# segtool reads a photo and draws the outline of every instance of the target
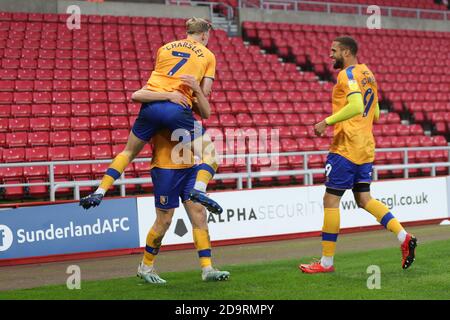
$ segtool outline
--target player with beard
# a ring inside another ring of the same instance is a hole
[[[305,273],[321,273],[334,271],[333,261],[340,224],[340,200],[347,189],[352,189],[357,204],[371,214],[387,229],[396,234],[401,245],[402,257],[402,268],[407,269],[415,259],[416,238],[407,232],[384,204],[370,196],[370,185],[372,178],[372,169],[375,153],[375,143],[372,131],[373,121],[379,118],[379,109],[377,93],[377,84],[372,73],[365,64],[359,64],[357,57],[358,45],[352,37],[344,36],[335,39],[332,43],[330,57],[334,62],[334,69],[340,69],[332,94],[332,115],[323,120],[315,125],[314,129],[317,136],[322,136],[328,126],[334,125],[334,134],[325,168],[326,180],[325,184],[326,190],[323,200],[324,208],[324,222],[322,230],[322,259],[308,264],[300,264],[299,269]]]

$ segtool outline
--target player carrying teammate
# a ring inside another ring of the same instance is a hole
[[[194,96],[198,100],[199,112],[204,118],[209,118],[210,110],[205,95],[210,94],[215,72],[215,58],[213,53],[206,48],[209,38],[209,33],[212,25],[204,19],[192,18],[186,22],[187,38],[169,43],[161,47],[157,53],[155,68],[148,81],[146,89],[154,92],[160,100],[149,103],[144,103],[130,133],[125,149],[117,155],[106,172],[97,190],[92,194],[79,200],[84,209],[99,205],[105,193],[120,176],[127,166],[139,153],[147,142],[161,129],[167,129],[184,143],[194,145],[194,153],[202,159],[196,178],[196,182],[190,193],[190,199],[202,204],[214,213],[222,213],[222,208],[206,195],[206,187],[218,168],[214,146],[209,136],[205,135],[204,128],[194,118],[192,110]],[[195,91],[186,82],[191,81],[192,76],[198,82],[202,84],[201,90]],[[168,98],[168,93],[180,92],[187,98],[175,100]]]
[[[193,188],[199,166],[194,164],[192,151],[188,149],[176,149],[178,141],[171,141],[171,135],[169,130],[165,129],[158,132],[152,139],[154,149],[151,167],[151,174],[154,190],[156,213],[156,220],[146,236],[146,245],[142,262],[139,265],[137,275],[149,283],[163,283],[167,282],[157,274],[154,267],[154,262],[159,251],[163,237],[170,226],[175,209],[179,206],[179,198],[183,203],[193,228],[193,237],[202,270],[202,280],[207,281],[217,281],[228,280],[230,272],[218,270],[212,267],[211,250],[211,245],[205,208],[200,204],[192,202],[189,198],[189,192]],[[140,90],[133,95],[135,100],[145,103],[159,99],[158,94],[147,90]],[[179,157],[188,157],[192,160],[188,163],[177,163],[172,160],[174,152],[188,152],[187,156],[179,153]],[[181,93],[176,92],[168,96],[175,101],[184,97]],[[192,83],[194,91],[201,90],[193,78]]]
[[[379,110],[376,81],[372,73],[365,64],[359,64],[356,56],[358,47],[356,41],[349,36],[337,37],[332,43],[330,56],[334,61],[334,69],[343,69],[338,73],[337,83],[333,89],[332,98],[333,114],[315,125],[315,134],[321,137],[328,126],[334,125],[334,137],[326,163],[326,191],[324,197],[324,222],[322,230],[322,260],[308,264],[302,264],[298,267],[305,273],[321,273],[334,271],[333,261],[340,224],[340,214],[339,207],[341,198],[347,189],[352,189],[356,201],[359,207],[363,208],[370,213],[386,228],[395,233],[401,244],[402,258],[402,268],[407,269],[413,262],[415,258],[415,249],[417,241],[413,235],[407,233],[399,222],[384,204],[370,196],[370,188],[371,178],[375,149],[375,144],[372,132],[373,121],[379,118]]]

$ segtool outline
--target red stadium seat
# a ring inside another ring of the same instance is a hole
[[[56,146],[63,145],[61,146],[69,145],[71,140],[70,137],[71,133],[68,131],[56,131],[54,132],[50,132],[50,143],[52,146]]]
[[[26,151],[26,156],[25,154],[26,161],[31,161],[35,162],[42,161],[47,161],[48,159],[48,151],[47,147],[35,147],[33,148],[27,148]]]
[[[138,115],[139,112],[141,107],[140,105],[132,103],[128,103],[127,106],[128,114],[131,115]]]
[[[73,165],[69,165],[69,172],[71,176],[71,178],[77,181],[80,181],[80,179],[90,179],[91,177],[91,165],[89,164],[75,164]],[[82,189],[81,187],[80,190]]]
[[[15,117],[30,117],[31,113],[31,106],[29,105],[12,105],[11,108],[11,114]]]
[[[247,114],[243,113],[236,115],[236,120],[240,127],[241,126],[249,126],[249,127],[253,126],[253,121],[251,117]]]
[[[448,145],[447,141],[444,136],[434,136],[433,138],[432,136],[433,145],[436,146],[446,146]]]
[[[110,91],[112,92],[108,92],[108,101],[115,103],[123,103],[127,101],[126,98],[126,96],[122,93],[124,92],[116,92]]]
[[[15,132],[11,133],[7,133],[6,135],[6,139],[9,143],[8,142],[9,147],[25,147],[27,144],[27,132]]]
[[[76,104],[72,104],[71,109],[71,114],[76,117],[82,117],[89,116],[90,114],[90,108],[89,104],[77,103]]]
[[[70,120],[70,128],[73,130],[83,130],[85,131],[90,129],[91,127],[90,121],[89,117],[72,117]],[[91,120],[93,119],[92,117]]]
[[[20,187],[16,186],[14,187],[6,187],[4,190],[4,194],[3,194],[6,199],[19,199],[24,197],[24,191],[23,187]],[[23,181],[19,179],[15,179],[17,180],[10,180],[9,179],[8,184],[16,184],[23,183]]]
[[[10,131],[14,132],[15,131],[28,131],[30,127],[30,122],[28,118],[10,118],[8,122],[9,122],[8,126]]]
[[[71,143],[74,145],[90,145],[91,143],[91,136],[89,131],[71,131],[70,136]]]
[[[4,168],[0,168],[0,176],[1,178],[0,183],[12,183],[11,179],[12,180],[21,180],[23,176],[23,167],[6,167]]]
[[[70,103],[71,101],[70,93],[68,92],[57,91],[53,92],[53,103],[59,104]]]
[[[111,138],[110,131],[108,130],[99,130],[97,131],[91,131],[91,138],[92,144],[96,145],[97,144],[108,144],[111,142]]]
[[[47,132],[29,132],[28,135],[28,145],[33,146],[47,146],[49,143],[50,142],[49,137],[49,133]]]
[[[91,157],[90,146],[86,146],[82,145],[84,146],[76,146],[70,147],[70,159],[73,160],[81,160],[90,159]]]
[[[51,106],[48,104],[42,104],[40,105],[32,105],[31,108],[31,115],[34,117],[40,117],[42,116],[47,117],[51,115]]]
[[[111,128],[117,128],[115,129],[125,128],[125,129],[129,128],[129,123],[127,117],[123,116],[113,116],[108,120],[110,120],[110,124]]]
[[[96,179],[101,179],[105,173],[109,166],[109,163],[98,163],[96,164],[92,164],[92,170],[93,178]],[[131,166],[132,166],[132,164],[128,165]]]
[[[108,104],[104,103],[92,103],[94,104],[90,104],[90,112],[92,116],[104,116],[109,114],[108,108]]]
[[[314,151],[315,149],[314,141],[313,139],[303,138],[298,138],[296,140],[299,147],[299,150],[304,151]]]
[[[49,160],[54,161],[60,161],[69,160],[70,158],[70,154],[69,147],[63,146],[56,146],[54,147],[50,147],[48,150]]]
[[[50,118],[46,117],[40,117],[38,118],[31,118],[30,121],[30,129],[33,131],[48,131],[50,128],[51,127],[50,122]]]
[[[0,132],[4,132],[8,131],[9,126],[9,122],[7,118],[0,118]]]
[[[309,162],[309,167],[312,168],[323,168],[325,163],[324,164],[324,160],[322,156],[323,155],[310,155],[308,160]]]
[[[0,119],[2,118],[6,118],[11,116],[11,106],[7,105],[2,105],[0,108]]]
[[[284,152],[292,152],[300,150],[296,140],[294,139],[282,139],[281,142],[281,151]]]
[[[230,114],[224,114],[219,116],[220,118],[220,124],[225,127],[233,127],[237,125],[237,121],[234,115]],[[209,125],[215,125],[215,124],[210,122]]]
[[[256,126],[269,126],[270,124],[270,122],[268,116],[265,114],[252,114],[253,122]]]
[[[47,104],[52,102],[52,96],[50,92],[34,92],[33,95],[33,102],[37,104]]]
[[[28,166],[23,168],[23,176],[27,178],[28,179],[32,179],[39,178],[44,179],[42,178],[47,178],[48,176],[49,171],[48,166]]]
[[[69,117],[71,114],[71,108],[70,104],[52,104],[51,109],[51,115],[54,117]]]
[[[5,163],[12,162],[24,162],[25,160],[25,148],[12,148],[10,149],[4,149],[3,154],[3,159]]]
[[[296,138],[308,137],[310,134],[307,126],[292,126],[291,129],[292,136]]]
[[[111,149],[110,145],[94,145],[96,146],[92,146],[91,153],[92,157],[95,159],[110,159],[111,157]]]
[[[123,115],[128,115],[128,113],[126,105],[121,103],[114,103],[109,105],[109,113],[112,115],[118,115],[116,116]],[[112,101],[111,99],[110,101]]]
[[[129,133],[130,132],[126,129],[119,129],[111,132],[111,141],[113,144],[117,144],[126,143],[128,139]]]
[[[269,121],[272,125],[279,126],[285,125],[285,119],[282,114],[270,114],[268,115]]]
[[[284,115],[286,123],[292,125],[298,125],[303,124],[301,125],[306,125],[306,123],[303,123],[300,119],[299,115],[297,114],[286,114]]]

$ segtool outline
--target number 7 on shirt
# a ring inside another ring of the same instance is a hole
[[[188,53],[173,51],[172,54],[174,56],[183,58],[168,72],[169,77],[170,76],[172,76],[187,62],[191,55]]]

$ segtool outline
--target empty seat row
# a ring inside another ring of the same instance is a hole
[[[114,130],[80,131],[57,131],[49,132],[45,131],[29,132],[0,133],[0,146],[7,147],[18,147],[27,146],[31,147],[36,146],[42,146],[73,145],[89,145],[113,143],[113,144],[126,143],[128,138],[129,133],[129,129],[118,129]]]
[[[134,123],[136,116],[95,116],[93,117],[54,117],[22,118],[0,118],[0,132],[33,131],[66,130],[90,130],[130,128]]]
[[[134,103],[123,104],[119,103],[92,103],[90,104],[34,104],[2,105],[0,108],[0,118],[37,117],[46,117],[50,116],[54,117],[87,116],[105,116],[138,115],[141,105]]]

